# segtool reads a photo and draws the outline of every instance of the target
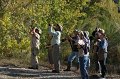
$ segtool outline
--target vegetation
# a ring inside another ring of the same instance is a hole
[[[105,29],[109,42],[109,46],[108,63],[112,65],[112,64],[116,64],[116,65],[120,63],[120,40],[119,42],[120,36],[120,15],[118,12],[117,8],[118,4],[116,4],[111,0],[0,0],[0,49],[0,58],[13,58],[24,59],[28,62],[29,62],[30,52],[30,37],[29,33],[30,27],[30,23],[31,19],[33,19],[37,20],[37,21],[39,28],[41,28],[43,32],[41,36],[41,50],[39,56],[41,60],[45,61],[47,57],[47,51],[45,47],[46,43],[47,41],[48,43],[47,32],[48,31],[47,27],[49,23],[60,23],[63,27],[62,38],[64,38],[67,34],[71,33],[74,29],[87,30],[91,33],[95,28],[95,27],[99,27]],[[70,50],[66,50],[66,49],[70,49],[70,46],[65,43],[62,43],[62,56],[64,57],[68,55]]]

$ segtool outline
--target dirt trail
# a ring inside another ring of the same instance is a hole
[[[71,71],[72,72],[65,72],[61,71],[61,73],[51,73],[51,70],[49,68],[41,66],[40,68],[39,66],[39,70],[35,70],[23,68],[11,67],[7,66],[9,67],[0,67],[0,79],[81,79],[79,74]],[[120,76],[118,75],[114,76],[107,76],[107,78],[105,79],[120,79]],[[91,76],[90,79],[101,79],[96,77],[98,76],[93,75],[95,76]]]
[[[40,67],[40,69],[38,70],[28,69],[22,68],[18,68],[4,67],[0,67],[0,79],[10,79],[8,78],[16,79],[20,78],[25,79],[78,79],[79,77],[80,76],[73,72],[65,72],[61,71],[61,73],[51,73],[51,70],[49,68],[45,67]]]

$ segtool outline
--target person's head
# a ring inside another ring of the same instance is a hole
[[[100,29],[99,32],[103,34],[105,34],[105,30],[104,29]]]
[[[81,31],[79,37],[80,35],[80,39],[84,39],[84,33],[85,32]]]
[[[62,31],[63,27],[59,24],[56,24],[54,28],[56,32],[57,31]]]
[[[37,28],[35,28],[35,32],[39,34],[40,35],[41,34],[41,30]]]
[[[96,31],[98,32],[100,28],[96,27],[95,30]]]
[[[99,39],[100,36],[100,32],[96,32],[95,35],[95,39]]]
[[[104,29],[100,29],[99,32],[99,38],[101,39],[105,37],[105,33]]]
[[[105,35],[104,33],[99,33],[99,38],[102,39],[106,36]]]

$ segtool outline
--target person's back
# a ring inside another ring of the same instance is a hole
[[[60,43],[61,38],[60,40],[61,36],[62,26],[61,27],[58,23],[56,26],[57,27],[54,27],[50,25],[49,25],[48,29],[49,33],[52,37],[51,43],[52,49],[53,58],[54,70],[51,72],[56,73],[60,73],[60,45],[61,41]]]
[[[89,66],[88,68],[89,64],[89,52],[87,52],[85,51],[86,45],[85,36],[83,32],[82,30],[80,34],[80,39],[78,43],[79,51],[79,55],[80,69],[82,79],[89,79],[88,70]]]
[[[41,30],[39,30],[39,29],[35,27],[35,28],[32,29],[31,34],[31,67],[28,68],[33,69],[38,69],[38,60],[37,56],[39,52],[40,38]]]
[[[49,33],[52,37],[51,41],[51,45],[55,45],[56,44],[60,45],[61,41],[60,43],[61,37],[61,31],[58,30],[53,27],[53,25],[51,26],[49,25],[48,31]]]
[[[79,62],[78,51],[79,53],[77,42],[79,41],[79,37],[77,33],[79,32],[75,30],[74,32],[74,36],[69,36],[68,39],[69,42],[72,50],[70,55],[68,57],[67,63],[68,61],[67,66],[67,68],[63,71],[71,71],[72,63],[72,62],[76,57],[77,63],[77,71],[79,68]]]
[[[40,35],[36,33],[37,34],[33,34],[32,36],[31,43],[31,47],[34,48],[39,48],[40,42]]]
[[[78,36],[74,36],[70,38],[72,38],[72,40],[67,40],[71,43],[70,44],[73,52],[74,51],[78,52],[78,49],[77,44],[76,44],[79,39],[79,37]]]
[[[98,50],[98,59],[100,63],[101,69],[101,74],[102,72],[101,77],[103,77],[104,78],[106,74],[106,62],[107,54],[108,50],[107,52],[108,43],[106,39],[104,30],[103,29],[101,30],[99,35],[100,39],[98,39],[99,43],[98,44],[99,49]]]
[[[99,42],[99,49],[104,50],[104,52],[108,53],[107,52],[108,43],[105,37],[104,39]]]
[[[51,35],[53,36],[51,41],[51,45],[58,44],[59,46],[60,42],[61,32],[57,31],[55,31],[56,34]]]

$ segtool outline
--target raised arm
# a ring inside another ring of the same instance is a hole
[[[40,37],[41,31],[36,28],[37,27],[33,28],[32,32],[31,30],[31,35],[34,35],[38,40]],[[37,29],[37,31],[35,30]]]
[[[58,32],[54,31],[52,26],[49,26],[48,29],[49,34],[53,36],[58,36],[60,34]]]

